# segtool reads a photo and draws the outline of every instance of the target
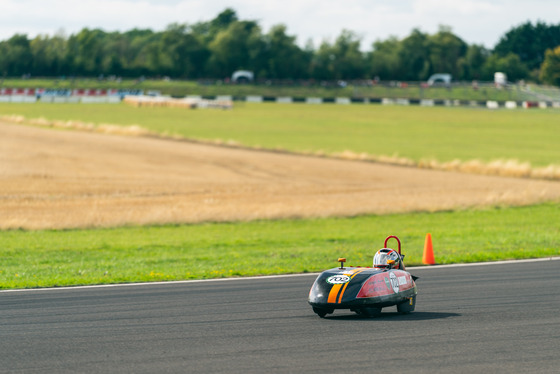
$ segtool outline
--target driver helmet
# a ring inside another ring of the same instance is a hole
[[[375,255],[373,259],[373,268],[393,268],[397,269],[400,268],[400,257],[398,253],[394,250],[390,248],[381,248]],[[389,260],[393,260],[394,263],[391,267],[388,263]]]

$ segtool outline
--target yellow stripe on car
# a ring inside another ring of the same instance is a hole
[[[350,280],[344,284],[334,284],[329,293],[328,299],[328,303],[340,303],[342,299],[344,293],[346,289],[352,278],[361,272],[368,268],[356,268],[342,274],[350,277]]]

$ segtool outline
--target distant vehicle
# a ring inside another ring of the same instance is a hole
[[[507,86],[507,76],[505,73],[501,72],[495,72],[494,77],[494,82],[497,87]]]
[[[235,71],[232,75],[232,82],[235,83],[249,83],[253,81],[254,79],[254,73],[250,71],[244,70],[237,70],[239,71]]]
[[[417,290],[415,282],[418,278],[407,272],[404,266],[400,240],[395,236],[390,236],[385,239],[384,247],[377,252],[373,260],[373,267],[344,267],[345,258],[339,258],[340,267],[323,271],[316,279],[310,291],[308,301],[315,313],[322,318],[338,309],[347,309],[365,317],[374,317],[380,315],[382,308],[396,305],[398,313],[407,314],[415,310]],[[398,241],[398,251],[387,247],[387,241],[392,238]]]
[[[439,74],[434,74],[430,76],[427,82],[429,86],[440,85],[450,86],[452,78],[451,74],[441,73],[437,73]]]

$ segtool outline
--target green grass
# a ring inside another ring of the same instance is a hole
[[[434,99],[483,100],[496,100],[500,101],[513,100],[524,100],[522,93],[515,88],[508,90],[488,86],[475,90],[469,85],[453,86],[453,88],[438,87],[422,88],[417,84],[404,87],[377,85],[378,86],[350,85],[345,87],[335,86],[324,86],[319,82],[308,85],[278,85],[256,84],[246,85],[224,84],[220,81],[210,81],[200,84],[195,81],[173,80],[154,80],[150,79],[142,81],[134,79],[125,79],[120,82],[109,80],[101,80],[89,78],[69,79],[34,79],[8,79],[0,80],[0,87],[11,88],[49,88],[72,89],[127,89],[158,90],[164,94],[177,96],[196,95],[206,95],[210,96],[223,95],[229,95],[243,97],[250,95],[258,95],[276,97],[282,96],[303,97],[320,97],[325,98],[342,97]]]
[[[337,256],[346,256],[351,265],[367,265],[387,235],[395,234],[402,238],[407,265],[420,264],[425,233],[432,232],[437,263],[471,262],[560,255],[559,203],[538,206],[467,211],[305,220],[147,227],[128,227],[94,230],[33,231],[0,231],[0,288],[16,288],[204,278],[309,272],[314,272],[334,266]],[[245,145],[285,149],[300,152],[338,152],[349,150],[377,155],[398,155],[413,159],[433,158],[442,161],[455,159],[470,160],[516,159],[538,165],[558,164],[560,159],[559,112],[553,110],[515,111],[460,108],[435,108],[368,105],[322,105],[242,104],[229,111],[156,108],[135,108],[124,105],[36,104],[0,104],[0,115],[20,114],[26,117],[128,125],[136,124],[162,134],[178,134],[186,138],[234,140]]]
[[[285,220],[174,226],[134,227],[88,230],[32,231],[17,230],[0,232],[0,288],[19,288],[207,278],[310,272],[317,272],[336,265],[337,256],[347,257],[349,265],[369,266],[376,250],[382,247],[386,235],[397,235],[402,241],[406,265],[419,265],[421,261],[425,236],[429,231],[432,235],[436,262],[441,264],[527,258],[560,255],[560,229],[557,222],[560,211],[560,204],[549,203],[538,206],[451,212],[402,214],[382,216],[362,216],[346,219]]]
[[[513,159],[540,167],[560,163],[560,110],[494,110],[452,107],[434,107],[363,105],[237,104],[232,111],[209,110],[191,110],[176,108],[136,108],[121,104],[14,104],[0,103],[0,115],[20,114],[28,118],[44,117],[53,120],[75,120],[99,124],[106,123],[126,125],[136,124],[160,134],[177,134],[185,138],[233,140],[244,145],[311,153],[322,151],[328,153],[342,152],[346,150],[378,156],[401,156],[418,162],[423,159],[434,159],[441,162],[448,162],[457,159],[464,161],[476,159],[486,162],[496,160]]]

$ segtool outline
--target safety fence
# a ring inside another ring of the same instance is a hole
[[[144,94],[142,90],[103,89],[53,89],[31,88],[0,88],[0,102],[23,103],[45,102],[50,103],[120,103],[126,95],[139,95]]]
[[[180,99],[149,92],[145,95],[143,90],[101,89],[22,89],[0,88],[0,102],[23,103],[45,102],[50,103],[119,103],[123,101],[136,106],[160,106],[194,108],[206,106],[210,107],[215,103],[220,107],[231,107],[233,102],[291,104],[289,103],[318,104],[338,104],[342,105],[361,104],[399,105],[406,106],[411,105],[424,106],[485,107],[491,109],[504,108],[508,109],[525,108],[560,108],[560,101],[530,101],[456,100],[426,99],[348,97],[314,97],[264,96],[252,95],[239,97],[226,95],[218,96],[204,96],[190,95]]]
[[[498,101],[486,100],[482,101],[468,100],[447,100],[425,99],[391,98],[359,98],[337,97],[331,98],[309,97],[280,97],[258,96],[248,96],[244,97],[229,97],[235,101],[242,101],[256,103],[270,102],[281,103],[331,104],[340,104],[344,105],[353,104],[370,104],[393,105],[400,105],[404,106],[413,105],[424,106],[428,107],[433,106],[441,106],[484,107],[492,109],[505,108],[509,109],[522,108],[560,108],[560,101]]]

